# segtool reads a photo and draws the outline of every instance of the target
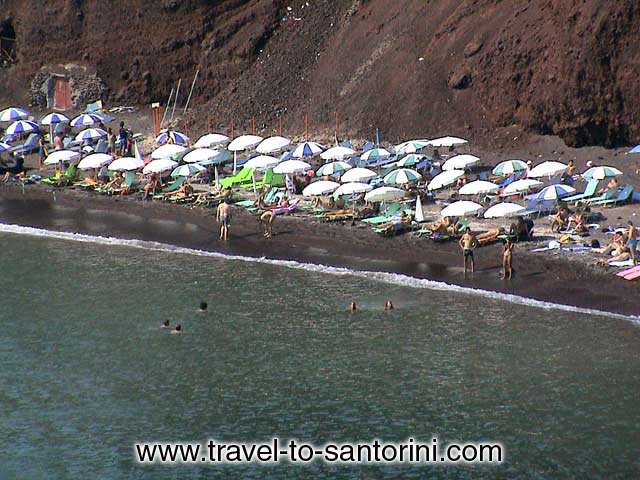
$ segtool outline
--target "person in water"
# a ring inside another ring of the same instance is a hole
[[[206,311],[208,307],[207,302],[202,301],[199,306],[199,312],[204,312]]]
[[[354,311],[355,313],[357,309],[356,302],[351,302],[349,306],[349,311],[353,313]]]
[[[385,303],[384,308],[385,311],[389,311],[394,309],[394,307],[391,301],[389,300],[388,299]]]
[[[164,329],[169,329],[170,327],[170,322],[169,320],[165,320],[162,325],[161,328]]]
[[[171,331],[171,334],[177,335],[175,334],[180,334],[182,333],[182,329],[181,324],[177,324],[174,330]]]

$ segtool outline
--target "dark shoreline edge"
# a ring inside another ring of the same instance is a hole
[[[38,185],[21,186],[8,184],[0,187],[0,222],[44,229],[101,236],[151,241],[200,250],[258,258],[262,257],[347,268],[354,270],[394,273],[471,288],[510,294],[541,301],[626,315],[640,316],[640,306],[636,300],[639,290],[636,284],[619,279],[613,273],[595,270],[585,262],[560,255],[527,253],[532,245],[519,246],[515,258],[516,277],[510,283],[498,279],[500,252],[498,245],[482,248],[478,253],[478,272],[465,278],[455,243],[438,244],[406,235],[389,239],[379,237],[369,229],[356,226],[323,223],[307,218],[279,217],[275,226],[276,236],[269,240],[262,238],[256,218],[235,208],[232,226],[232,237],[228,245],[218,241],[214,213],[212,209],[190,208],[159,202],[143,202],[130,198],[107,197],[75,190],[57,190]]]

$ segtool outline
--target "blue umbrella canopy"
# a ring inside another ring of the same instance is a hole
[[[56,112],[52,112],[40,119],[40,124],[47,126],[51,125],[55,125],[61,123],[69,123],[69,118],[63,114]]]
[[[156,144],[162,145],[167,143],[171,143],[179,145],[189,145],[190,141],[189,137],[182,133],[181,132],[169,130],[170,131],[162,132],[156,139]]]
[[[89,127],[100,124],[103,120],[99,115],[85,113],[77,116],[71,120],[70,125],[75,128],[76,127]]]
[[[13,123],[7,128],[6,133],[10,135],[24,134],[34,132],[40,130],[37,124],[33,122],[24,120],[18,120]]]
[[[30,115],[29,112],[23,109],[15,107],[10,107],[1,111],[0,112],[0,122],[14,122],[18,120],[28,119]]]

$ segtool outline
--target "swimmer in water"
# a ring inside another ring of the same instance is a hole
[[[352,312],[356,312],[357,309],[356,302],[351,302],[349,306],[349,311]]]
[[[391,301],[389,300],[385,302],[384,309],[385,311],[389,311],[394,309],[394,307]]]
[[[204,312],[206,311],[208,306],[206,302],[202,301],[200,304],[198,312]]]
[[[171,331],[171,334],[176,335],[176,334],[180,334],[182,333],[182,329],[181,324],[177,324],[174,330]]]
[[[170,327],[170,322],[169,320],[165,320],[162,325],[161,328],[164,329],[169,329]]]

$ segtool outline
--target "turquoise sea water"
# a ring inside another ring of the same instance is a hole
[[[20,479],[389,478],[631,478],[640,475],[640,327],[632,320],[537,308],[462,293],[414,288],[348,275],[334,275],[266,264],[1,233],[0,317],[0,479]],[[409,437],[428,440],[437,435],[441,442],[493,440],[505,444],[506,460],[502,466],[338,467],[317,462],[309,466],[142,466],[135,461],[133,445],[135,441],[198,442],[211,438],[226,441],[265,441],[275,436],[313,443],[380,440],[401,441]],[[165,318],[183,324],[184,334],[177,337],[158,327]],[[392,312],[382,312],[384,300],[392,299],[397,308]],[[206,315],[195,312],[201,299],[210,303]],[[352,299],[361,307],[354,316],[345,310]]]

